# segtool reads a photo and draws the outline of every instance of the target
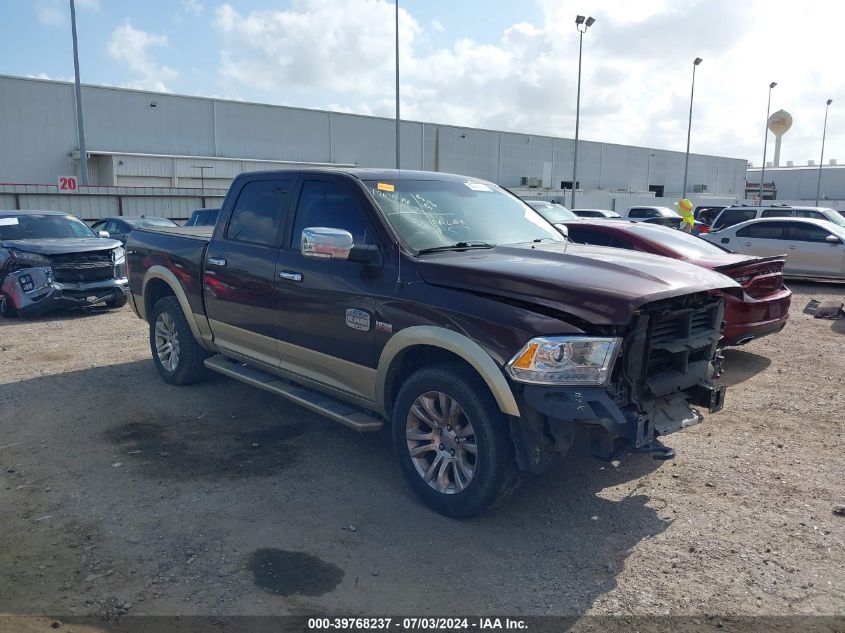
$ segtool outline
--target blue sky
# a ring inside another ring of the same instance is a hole
[[[706,60],[697,70],[692,150],[760,161],[768,82],[777,81],[771,109],[785,108],[796,122],[784,141],[782,158],[800,163],[817,158],[825,99],[833,98],[825,155],[845,161],[845,116],[839,117],[836,108],[845,106],[845,75],[841,74],[840,29],[845,20],[845,3],[822,0],[570,0],[401,0],[402,110],[404,118],[572,137],[574,129],[578,37],[572,20],[578,12],[598,19],[584,40],[581,138],[678,150],[685,149],[692,58],[699,56]],[[390,116],[393,110],[393,3],[378,0],[76,0],[82,82]],[[73,77],[68,0],[0,0],[0,20],[6,27],[0,43],[0,73],[65,80]],[[813,16],[813,29],[794,26],[806,16]]]

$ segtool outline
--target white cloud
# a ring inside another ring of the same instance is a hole
[[[699,55],[705,62],[697,68],[692,151],[760,160],[767,86],[772,79],[780,83],[773,93],[772,111],[783,108],[791,112],[796,122],[783,141],[782,159],[804,162],[818,153],[825,98],[833,98],[825,155],[845,161],[845,126],[838,126],[837,106],[845,106],[845,78],[839,68],[840,25],[845,21],[845,3],[808,0],[799,9],[793,0],[671,0],[582,0],[577,10],[598,20],[584,37],[581,138],[680,150],[685,148],[692,60]],[[420,24],[404,7],[400,9],[402,115],[407,118],[572,137],[574,130],[578,43],[571,6],[558,0],[537,0],[543,17],[532,23],[518,23],[485,39],[457,39],[452,46],[432,50]],[[219,73],[226,84],[259,91],[275,102],[391,116],[393,110],[394,4],[385,0],[295,0],[289,9],[242,12],[229,3],[217,8],[214,25],[223,36]],[[814,15],[812,30],[797,30],[794,19]],[[427,28],[448,34],[453,25],[433,20]]]
[[[170,91],[165,82],[175,79],[178,75],[177,71],[165,65],[158,64],[151,55],[150,49],[158,47],[166,47],[168,42],[166,36],[149,33],[133,27],[128,20],[121,26],[112,31],[107,47],[108,54],[111,58],[125,63],[133,73],[140,77],[121,84],[126,87],[166,92]]]
[[[430,23],[433,31],[441,33],[445,31],[445,28],[440,20],[436,19],[432,19]]]
[[[181,4],[185,13],[192,13],[195,15],[199,15],[203,11],[204,7],[203,3],[198,0],[182,0]]]
[[[36,16],[39,23],[45,26],[54,27],[64,26],[69,17],[68,2],[61,0],[38,0],[36,7]],[[100,7],[99,0],[75,0],[76,9],[88,9],[99,11]]]
[[[66,17],[64,12],[60,5],[53,3],[48,4],[44,3],[37,7],[37,20],[43,25],[53,27],[61,26],[65,23]]]

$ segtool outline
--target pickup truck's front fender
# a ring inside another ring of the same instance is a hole
[[[206,349],[213,352],[218,352],[213,343],[213,335],[206,316],[202,314],[197,314],[192,310],[185,291],[175,274],[163,266],[155,265],[149,268],[145,274],[143,282],[141,296],[133,295],[135,308],[140,317],[149,320],[149,312],[157,300],[163,296],[173,295],[177,298],[187,321],[196,340]],[[168,287],[164,292],[160,284],[164,284]]]
[[[462,334],[442,327],[423,325],[408,327],[393,335],[384,347],[379,359],[376,377],[376,402],[383,403],[386,410],[388,403],[387,385],[390,370],[397,358],[405,351],[416,346],[428,346],[440,348],[450,352],[461,358],[472,366],[488,386],[501,411],[511,416],[520,417],[520,412],[511,388],[502,371],[487,352],[474,341]]]

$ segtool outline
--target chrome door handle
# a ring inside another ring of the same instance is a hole
[[[794,246],[789,246],[788,249],[791,250],[796,250],[796,246],[792,245]]]
[[[279,277],[288,281],[301,282],[303,278],[302,274],[297,272],[289,271],[279,271]]]
[[[751,243],[749,242],[744,242],[743,244],[746,246],[751,246]]]
[[[216,266],[225,267],[227,262],[225,258],[219,257],[210,257],[206,260],[208,264]]]

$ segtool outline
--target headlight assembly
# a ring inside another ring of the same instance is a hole
[[[24,252],[15,250],[11,250],[10,253],[12,258],[19,267],[46,267],[50,266],[50,260],[45,256],[35,253]]]
[[[526,383],[552,385],[591,385],[600,386],[606,384],[609,378],[621,344],[621,338],[577,336],[534,337],[513,357],[506,367],[508,374],[516,381]]]

